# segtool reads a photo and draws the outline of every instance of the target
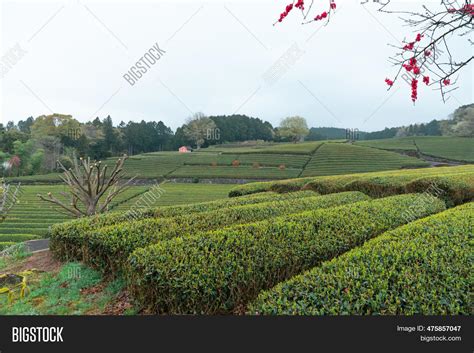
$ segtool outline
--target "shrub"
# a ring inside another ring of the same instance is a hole
[[[13,242],[8,242],[0,241],[0,251],[1,251],[17,243]]]
[[[264,192],[273,191],[280,193],[291,192],[300,190],[307,183],[315,178],[298,178],[296,179],[289,179],[281,181],[262,182],[258,182],[240,185],[231,189],[229,193],[229,197],[234,197]]]
[[[164,240],[170,239],[179,236],[183,237],[201,231],[213,230],[235,224],[239,224],[272,218],[281,215],[345,204],[369,199],[365,194],[349,192],[340,194],[291,199],[222,209],[214,211],[198,213],[162,219],[149,219],[106,227],[85,236],[83,249],[84,253],[84,259],[87,263],[105,270],[120,270],[121,266],[133,250]]]
[[[288,198],[299,198],[315,196],[315,193],[311,191],[303,191],[289,195],[280,195],[272,193],[268,193],[257,195],[251,195],[233,199],[219,200],[186,205],[152,208],[137,211],[132,213],[122,212],[116,212],[83,218],[52,226],[50,248],[56,256],[64,260],[78,260],[82,256],[80,251],[83,240],[83,236],[92,230],[107,226],[116,224],[130,220],[134,220],[163,217],[164,218],[190,214],[191,213],[211,211],[220,209],[226,207],[232,207],[271,201],[284,200]]]
[[[406,193],[421,192],[425,192],[435,186],[444,192],[442,196],[450,205],[456,205],[473,199],[474,195],[474,173],[458,173],[423,176],[424,173],[414,173],[386,174],[352,177],[348,176],[319,178],[306,184],[303,189],[310,190],[323,194],[345,191],[359,191],[376,198],[389,196]]]
[[[298,190],[312,190],[322,194],[334,193],[344,191],[356,191],[369,192],[371,196],[380,197],[403,193],[404,189],[392,183],[403,182],[403,186],[408,181],[412,181],[419,178],[429,176],[458,174],[474,172],[474,166],[470,165],[465,166],[447,167],[430,168],[403,170],[398,170],[340,175],[301,178],[278,181],[251,183],[235,187],[230,191],[229,196],[232,197],[267,191],[278,191],[278,185],[286,185],[291,186],[291,191]],[[374,182],[368,182],[368,189],[364,189],[365,184],[359,184],[355,181],[370,179]],[[347,187],[348,184],[354,182],[351,187]],[[284,188],[282,192],[287,192]]]
[[[261,290],[270,288],[279,282],[340,254],[387,230],[407,222],[403,211],[419,199],[419,194],[398,196],[372,201],[364,201],[344,206],[306,212],[196,235],[188,238],[180,237],[135,250],[129,259],[126,273],[131,285],[130,289],[142,305],[158,313],[189,314],[213,314],[240,311],[247,302],[254,299]],[[443,210],[445,205],[442,201],[430,196],[414,210],[417,218]]]
[[[470,314],[472,307],[470,295],[470,286],[472,282],[472,244],[474,221],[473,216],[474,202],[411,223],[384,234],[368,242],[364,245],[290,280],[279,284],[271,290],[261,293],[249,307],[249,313],[288,315],[339,315],[343,314],[360,315],[374,314],[395,315],[443,315]]]
[[[474,200],[474,175],[470,172],[465,174],[460,174],[445,176],[438,176],[426,177],[415,180],[407,184],[405,188],[407,192],[426,192],[427,190],[431,190],[440,192],[439,197],[443,198],[449,205],[457,205]]]

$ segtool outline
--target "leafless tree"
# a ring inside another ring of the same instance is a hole
[[[400,44],[391,45],[399,51],[390,60],[397,68],[397,73],[393,79],[388,78],[384,81],[391,87],[401,77],[410,83],[412,88],[412,100],[416,101],[418,97],[418,89],[419,81],[440,91],[444,102],[449,98],[449,93],[456,89],[458,74],[473,61],[472,50],[465,51],[471,55],[463,57],[452,49],[454,42],[459,41],[461,46],[471,47],[474,43],[469,37],[473,30],[474,7],[471,0],[439,0],[439,4],[433,3],[422,5],[418,11],[398,10],[394,9],[391,0],[372,1],[380,5],[378,12],[399,16],[404,25],[409,28],[412,34]],[[329,24],[331,16],[335,16],[338,0],[314,1],[294,0],[287,5],[275,24],[284,20],[291,11],[300,11],[303,19],[302,24],[307,24],[319,21]],[[362,5],[370,1],[361,1]],[[312,5],[319,2],[318,6]],[[324,8],[317,9],[320,5]]]
[[[413,33],[412,38],[404,41],[401,46],[395,46],[399,52],[389,60],[398,67],[397,73],[393,81],[394,82],[404,73],[410,73],[413,87],[415,81],[422,79],[423,83],[440,91],[444,102],[449,98],[449,93],[455,90],[459,72],[467,66],[474,58],[470,49],[466,52],[471,54],[464,58],[451,49],[451,45],[456,39],[460,44],[471,48],[474,43],[469,37],[474,28],[474,5],[471,4],[471,0],[460,1],[456,0],[441,0],[441,5],[429,7],[425,4],[419,12],[390,10],[389,2],[380,8],[381,12],[399,15],[404,24],[411,29]],[[417,95],[412,95],[412,99],[416,101]]]
[[[115,197],[130,187],[134,177],[124,182],[124,175],[123,168],[125,161],[128,157],[126,155],[118,159],[111,173],[107,175],[107,165],[102,166],[101,161],[95,161],[91,162],[90,158],[80,158],[79,163],[75,157],[73,168],[66,169],[58,160],[59,167],[64,171],[61,178],[66,184],[69,189],[68,192],[61,193],[65,198],[69,198],[69,204],[57,198],[50,193],[45,196],[39,194],[37,195],[40,199],[54,204],[62,208],[67,214],[71,214],[76,217],[89,216],[107,211],[110,203]]]

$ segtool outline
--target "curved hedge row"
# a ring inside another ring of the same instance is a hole
[[[405,187],[406,192],[424,192],[427,190],[434,190],[432,191],[440,190],[440,197],[444,199],[450,206],[452,204],[457,205],[474,200],[474,174],[470,173],[463,173],[465,174],[460,174],[445,176],[424,177],[413,181],[407,184]]]
[[[261,192],[270,191],[285,192],[286,190],[295,191],[293,190],[308,189],[323,194],[333,193],[345,191],[360,191],[366,193],[374,197],[380,197],[389,196],[406,192],[405,188],[406,184],[419,178],[434,176],[461,174],[469,173],[474,176],[474,166],[470,165],[463,166],[430,168],[399,170],[390,171],[328,176],[303,178],[280,181],[252,183],[236,187],[230,190],[229,196],[237,196]]]
[[[345,191],[359,191],[376,198],[389,196],[406,193],[421,192],[437,192],[436,195],[442,198],[447,202],[449,206],[461,204],[470,201],[474,199],[474,173],[462,173],[421,176],[417,174],[410,174],[364,177],[353,178],[349,179],[346,175],[340,178],[334,177],[330,177],[313,181],[306,184],[303,189],[308,190],[312,190],[322,194]]]
[[[169,218],[157,219],[150,219],[105,227],[84,236],[82,249],[84,261],[103,270],[119,271],[130,253],[135,249],[180,236],[187,236],[197,232],[218,229],[224,227],[267,219],[282,215],[336,206],[371,199],[367,196],[358,192],[350,192],[338,194],[290,199],[221,209],[216,211],[204,212]]]
[[[280,193],[296,191],[300,190],[305,184],[314,178],[298,178],[296,179],[289,179],[282,181],[256,182],[246,184],[237,186],[231,189],[229,193],[229,197],[235,197],[247,195],[264,192],[274,191]]]
[[[418,206],[413,210],[412,216],[418,218],[441,211],[446,207],[442,201],[431,196],[423,198],[424,202],[419,203],[420,195],[415,194],[392,197],[378,200],[357,202],[349,205],[301,213],[201,234],[185,238],[180,237],[135,250],[129,258],[126,274],[130,283],[130,289],[141,304],[158,313],[189,314],[206,314],[227,313],[241,310],[246,303],[256,297],[259,292],[314,266],[323,261],[335,257],[373,237],[385,231],[406,223],[404,211],[417,202]]]
[[[343,314],[360,315],[374,314],[407,315],[417,314],[430,315],[442,315],[471,314],[472,304],[470,296],[472,280],[472,243],[474,232],[474,202],[417,221],[388,232],[368,242],[361,247],[353,250],[306,273],[279,284],[271,290],[262,293],[249,307],[248,311],[253,314],[302,315],[339,315]]]
[[[241,198],[220,200],[193,204],[152,208],[141,210],[136,213],[116,212],[98,215],[79,219],[59,224],[53,225],[50,234],[51,239],[50,248],[59,258],[66,260],[76,260],[81,258],[81,254],[78,250],[82,245],[84,236],[88,233],[93,230],[127,221],[154,218],[165,218],[172,217],[194,213],[218,210],[224,207],[233,207],[251,204],[255,204],[272,201],[309,197],[318,195],[311,191],[302,191],[287,195],[280,195],[273,193],[268,193],[256,195],[249,195]]]

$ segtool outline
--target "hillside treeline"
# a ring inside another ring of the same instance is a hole
[[[269,122],[244,115],[214,116],[205,117],[201,113],[198,119],[190,119],[174,131],[162,121],[121,122],[114,126],[111,116],[86,122],[80,122],[70,115],[53,114],[40,116],[36,118],[30,117],[17,123],[10,121],[5,125],[0,124],[0,167],[3,175],[29,175],[57,170],[58,160],[66,167],[71,166],[75,156],[88,156],[95,159],[102,159],[126,153],[130,155],[158,151],[176,151],[181,145],[196,147],[196,141],[200,141],[197,147],[205,147],[216,144],[255,141],[289,142],[295,140],[283,133],[282,127],[274,127]],[[474,137],[474,104],[458,107],[448,120],[434,120],[425,124],[414,124],[402,127],[386,128],[381,131],[371,132],[357,131],[357,138],[362,140],[412,136],[440,136],[444,135]],[[347,138],[347,130],[342,128],[325,127],[323,128],[311,128],[305,138],[310,141]]]

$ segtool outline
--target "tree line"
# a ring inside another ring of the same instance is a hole
[[[5,125],[0,124],[0,166],[3,176],[11,176],[30,175],[54,171],[58,170],[58,161],[66,168],[72,167],[75,157],[87,157],[97,161],[109,157],[159,151],[175,151],[181,146],[189,146],[198,149],[217,144],[250,141],[291,142],[347,138],[347,130],[340,128],[309,128],[304,118],[296,116],[283,119],[278,127],[260,119],[242,115],[207,116],[202,113],[196,113],[174,132],[162,121],[121,122],[115,126],[110,115],[102,119],[98,117],[91,121],[80,122],[69,115],[57,114],[43,115],[36,118],[30,117],[17,123],[10,121]],[[448,135],[474,137],[474,104],[459,107],[447,120],[434,120],[425,124],[413,124],[408,126],[389,128],[374,132],[358,132],[359,139],[376,139],[411,136],[441,136]]]

